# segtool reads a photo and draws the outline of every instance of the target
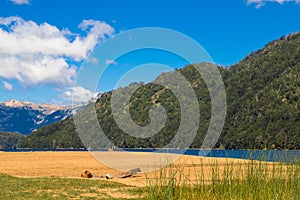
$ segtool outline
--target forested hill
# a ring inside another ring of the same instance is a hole
[[[0,133],[0,149],[14,149],[18,147],[17,145],[20,141],[24,139],[25,137],[24,135],[17,133],[1,132]]]
[[[300,32],[289,35],[269,43],[262,49],[250,54],[244,60],[226,70],[225,82],[228,101],[228,108],[226,124],[221,142],[228,148],[280,148],[299,149],[300,145],[300,49]]]
[[[221,136],[215,148],[244,149],[262,149],[266,148],[275,149],[300,149],[300,143],[300,33],[295,33],[269,43],[262,49],[252,53],[238,63],[227,68],[219,67],[225,85],[227,97],[227,113],[225,125]],[[177,131],[180,123],[180,109],[178,101],[169,89],[153,83],[147,84],[137,83],[140,87],[134,94],[129,105],[131,117],[138,125],[145,125],[149,123],[149,109],[153,104],[163,105],[169,116],[165,126],[159,133],[152,137],[144,139],[138,139],[123,133],[116,124],[111,113],[111,92],[105,93],[97,100],[96,105],[98,119],[103,130],[110,139],[119,147],[162,147],[167,144]],[[41,148],[66,147],[83,147],[75,130],[73,118],[43,127],[26,138],[19,146],[24,147],[37,147]],[[198,98],[201,115],[198,133],[191,147],[200,147],[209,125],[210,119],[210,100],[208,90],[202,79],[193,66],[190,65],[178,70],[190,82]],[[159,80],[172,75],[174,71],[160,75]],[[126,90],[125,87],[119,90]]]

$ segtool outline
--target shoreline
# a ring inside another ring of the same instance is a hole
[[[250,150],[246,149],[234,150],[227,150],[215,149],[211,150],[203,149],[183,149],[161,148],[157,149],[149,148],[128,148],[120,149],[102,148],[94,149],[78,148],[80,149],[72,148],[63,148],[49,149],[29,148],[24,149],[13,149],[11,150],[5,149],[0,152],[89,152],[93,154],[100,152],[125,152],[129,153],[133,152],[140,153],[157,153],[181,155],[196,156],[200,157],[217,158],[231,158],[249,160],[267,161],[272,162],[277,162],[292,163],[299,162],[300,154],[300,150]]]

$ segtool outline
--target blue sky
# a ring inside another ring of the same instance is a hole
[[[149,1],[133,0],[112,0],[108,1],[96,0],[62,0],[0,0],[0,89],[1,93],[0,102],[6,101],[10,99],[25,100],[42,103],[70,104],[73,91],[78,102],[97,91],[89,91],[84,88],[72,88],[81,63],[86,61],[88,54],[93,51],[94,47],[106,40],[121,32],[140,27],[161,27],[171,29],[182,33],[192,38],[202,45],[216,63],[221,65],[228,66],[237,62],[249,53],[262,47],[267,43],[284,35],[295,32],[300,30],[300,0],[236,0],[232,1],[216,0],[193,0],[181,1],[153,0]],[[115,61],[107,61],[113,64],[99,84],[99,90],[106,91],[113,88],[117,78],[136,65],[152,62],[162,63],[174,68],[183,67],[186,61],[175,56],[155,51],[137,52]],[[153,74],[146,77],[137,77],[148,82],[162,71],[156,70]]]

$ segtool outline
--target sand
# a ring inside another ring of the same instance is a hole
[[[210,182],[212,178],[212,168],[219,168],[221,175],[228,166],[232,166],[233,173],[243,173],[244,168],[246,171],[248,161],[246,160],[219,158],[205,158],[196,156],[192,156],[165,154],[141,153],[104,152],[100,152],[95,155],[105,163],[98,160],[88,152],[4,152],[0,152],[0,173],[4,173],[18,177],[51,177],[74,178],[80,178],[80,175],[86,170],[90,171],[95,176],[91,179],[98,179],[108,173],[114,177],[127,169],[138,167],[142,167],[142,172],[132,177],[123,179],[119,178],[114,178],[108,181],[120,182],[132,186],[146,186],[149,182],[157,180],[161,170],[153,171],[151,170],[159,168],[169,163],[168,167],[164,167],[164,172],[166,175],[175,173],[182,178],[185,178],[193,182],[197,182],[201,178],[201,174],[205,175],[204,181]],[[175,159],[171,164],[169,162]],[[119,166],[117,170],[115,166]]]

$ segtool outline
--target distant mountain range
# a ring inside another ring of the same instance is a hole
[[[15,100],[10,100],[0,104],[0,132],[17,132],[26,135],[30,134],[32,131],[36,130],[45,125],[51,124],[51,123],[63,120],[72,116],[76,111],[70,107],[57,106],[50,104],[37,104],[26,101],[22,102]]]
[[[284,36],[279,39],[266,44],[264,48],[251,53],[238,63],[229,67],[218,67],[225,86],[227,98],[227,113],[224,128],[215,148],[236,149],[300,149],[300,32]],[[112,114],[111,103],[112,92],[103,93],[96,103],[97,117],[102,129],[109,139],[119,147],[163,147],[176,135],[181,119],[181,112],[179,102],[169,89],[153,83],[145,84],[139,83],[139,88],[134,92],[128,105],[131,117],[137,124],[142,126],[151,123],[149,116],[149,109],[154,105],[161,106],[165,108],[168,117],[164,127],[154,136],[147,138],[138,138],[124,133],[117,125]],[[21,147],[33,148],[83,147],[76,131],[73,119],[69,118],[41,128],[27,137],[20,143]],[[198,98],[200,113],[200,122],[198,132],[191,146],[195,148],[200,147],[205,136],[211,119],[211,102],[207,86],[192,64],[178,70],[191,84]],[[157,79],[162,79],[166,77],[172,78],[174,72],[169,72],[161,74]],[[89,132],[93,132],[93,127],[85,127]],[[125,91],[129,86],[117,90]],[[119,104],[126,104],[125,100]]]

